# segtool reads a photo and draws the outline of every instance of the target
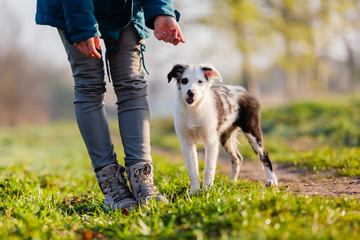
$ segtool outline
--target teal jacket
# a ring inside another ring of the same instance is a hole
[[[154,18],[158,15],[169,15],[174,17],[179,21],[180,14],[174,9],[173,0],[74,0],[37,0],[37,10],[35,18],[36,23],[42,25],[49,25],[64,30],[67,40],[71,43],[76,43],[96,36],[100,36],[105,40],[118,40],[122,29],[132,22],[138,32],[140,37],[144,39],[150,36],[148,28],[154,29]]]

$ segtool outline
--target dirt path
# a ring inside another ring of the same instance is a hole
[[[287,166],[280,164],[274,164],[274,170],[278,178],[280,187],[283,187],[288,190],[291,191],[295,194],[324,196],[333,197],[347,197],[360,199],[360,176],[356,177],[333,177],[331,172],[320,174],[322,175],[317,174],[291,166]],[[240,175],[240,179],[257,182],[265,182],[265,174],[260,163],[261,162],[247,161],[245,159],[241,167]],[[229,175],[231,170],[231,167],[228,159],[224,154],[220,154],[218,161],[218,168],[217,173]],[[155,153],[166,155],[171,159],[175,161],[184,161],[181,155],[175,157],[173,152],[157,148],[151,150]],[[202,153],[199,154],[199,159],[203,159],[204,157]]]
[[[328,173],[319,175],[291,166],[286,166],[278,164],[274,164],[274,170],[278,178],[279,184],[295,194],[324,196],[337,197],[348,197],[360,199],[360,177],[332,177],[332,175]],[[264,182],[265,175],[260,164],[260,163],[249,161],[244,161],[240,173],[241,179],[246,179],[252,181],[259,181],[260,178]]]

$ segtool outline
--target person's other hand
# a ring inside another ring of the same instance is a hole
[[[76,44],[77,49],[84,55],[94,57],[101,59],[101,56],[97,49],[101,50],[101,46],[99,37],[95,37],[84,40]]]
[[[157,39],[161,41],[168,42],[176,46],[176,44],[177,46],[180,42],[185,43],[185,41],[182,35],[180,28],[175,19],[175,18],[169,15],[157,15],[154,21],[154,34]]]

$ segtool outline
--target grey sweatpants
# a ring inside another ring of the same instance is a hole
[[[149,111],[147,99],[147,85],[144,79],[144,72],[141,62],[140,37],[132,24],[129,24],[126,28],[122,30],[119,41],[115,43],[118,52],[108,54],[109,63],[113,87],[117,97],[118,117],[118,121],[121,138],[125,154],[125,166],[127,167],[139,162],[151,162],[150,147],[150,134]],[[69,44],[65,38],[62,30],[58,30],[65,48],[71,67],[75,83],[75,99],[74,99],[76,118],[80,131],[86,146],[95,171],[100,169],[109,164],[116,163],[117,158],[111,138],[106,114],[104,104],[104,98],[106,90],[104,76],[104,65],[103,60],[83,55],[74,45]]]

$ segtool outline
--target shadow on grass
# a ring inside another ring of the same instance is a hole
[[[63,212],[69,215],[76,214],[81,216],[82,215],[86,214],[91,216],[101,214],[99,213],[106,212],[103,208],[101,204],[94,203],[94,201],[93,197],[86,195],[82,195],[84,196],[75,196],[67,198],[65,198],[59,203],[57,207]]]

